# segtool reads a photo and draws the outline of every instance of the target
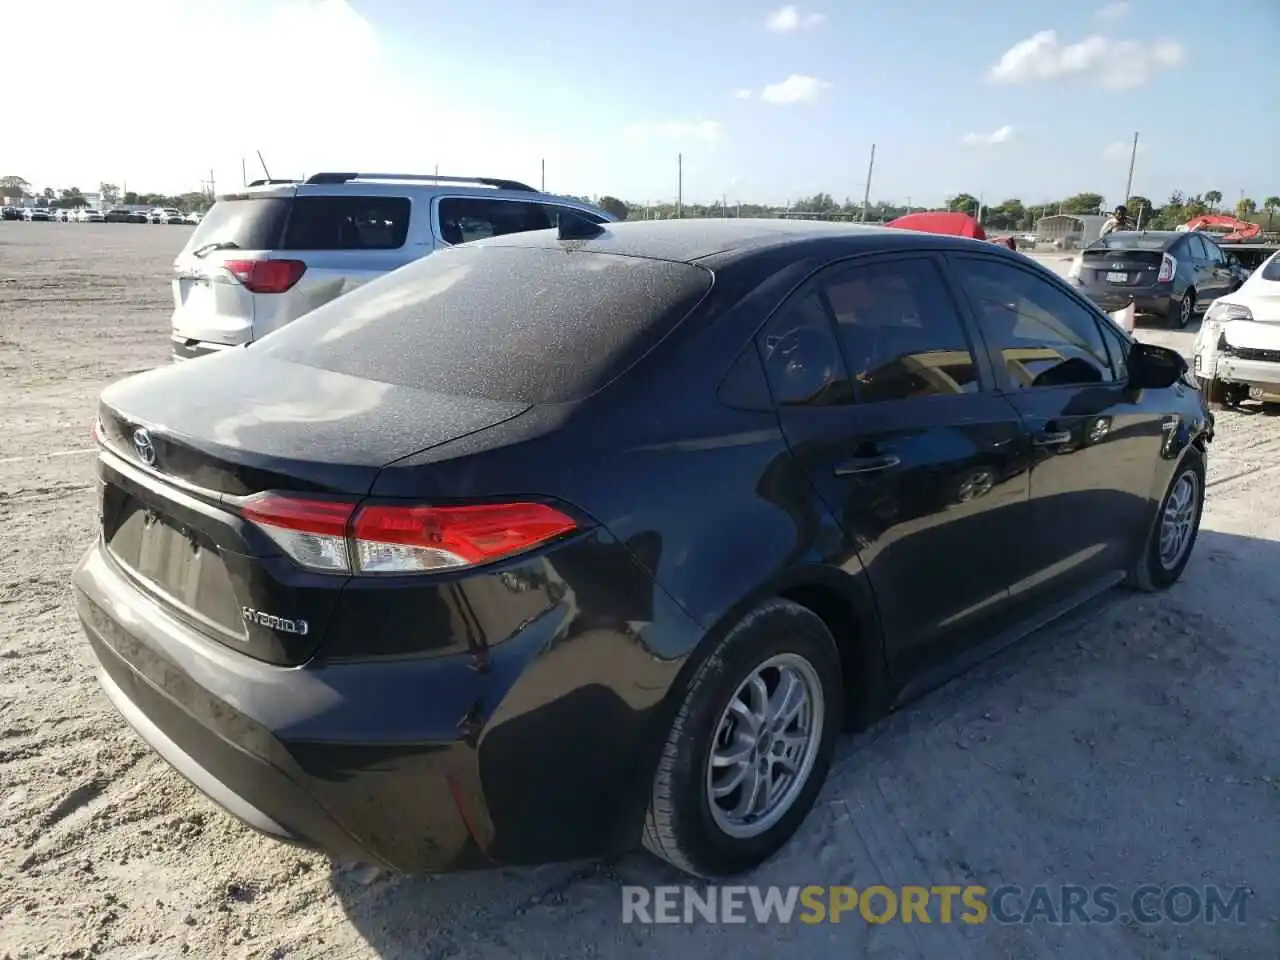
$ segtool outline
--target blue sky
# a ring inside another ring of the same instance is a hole
[[[93,101],[130,103],[129,115],[151,119],[132,136],[48,136],[6,144],[6,162],[27,179],[92,187],[100,179],[148,189],[194,189],[211,168],[221,185],[240,180],[240,159],[262,149],[276,177],[343,167],[489,174],[537,181],[545,157],[548,189],[656,201],[675,197],[677,152],[684,154],[685,198],[781,202],[820,191],[861,199],[870,145],[878,144],[872,197],[928,205],[958,191],[1035,202],[1093,189],[1115,202],[1124,188],[1132,132],[1142,132],[1133,191],[1162,200],[1172,191],[1220,190],[1228,200],[1279,193],[1280,2],[1276,0],[1132,0],[1128,3],[979,0],[846,0],[789,7],[718,0],[611,2],[504,0],[123,0],[100,14],[115,23],[150,22],[153,35],[184,37],[182,62],[105,60]],[[80,111],[85,95],[69,81],[49,83],[31,95],[52,110]],[[20,85],[21,56],[0,65],[0,81]],[[44,0],[76,8],[81,23],[90,8],[78,0]],[[48,77],[50,60],[30,64]]]

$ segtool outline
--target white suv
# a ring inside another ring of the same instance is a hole
[[[495,235],[554,228],[562,212],[600,224],[615,219],[607,213],[576,199],[549,195],[519,182],[501,179],[395,174],[318,173],[303,181],[260,180],[237,192],[221,195],[196,228],[174,264],[173,357],[183,360],[250,343],[359,285],[443,247]]]

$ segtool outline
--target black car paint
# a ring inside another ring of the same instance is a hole
[[[1201,394],[1187,387],[1054,390],[1048,415],[1082,425],[1106,415],[1114,426],[1100,445],[1088,429],[1052,452],[1034,446],[1033,428],[995,387],[991,358],[977,352],[985,390],[958,424],[947,403],[802,422],[775,414],[753,336],[806,277],[835,260],[909,252],[939,259],[954,282],[953,253],[1031,262],[994,246],[898,231],[806,232],[788,226],[736,244],[718,234],[699,251],[717,281],[698,311],[623,376],[586,401],[518,410],[494,407],[461,416],[455,439],[414,435],[404,424],[415,400],[395,391],[373,391],[304,430],[264,415],[274,394],[297,406],[301,423],[324,402],[307,367],[257,361],[252,349],[126,380],[104,394],[102,474],[225,549],[236,599],[287,617],[326,579],[334,611],[305,608],[322,630],[305,638],[261,635],[253,657],[183,620],[95,545],[75,573],[77,608],[107,678],[104,686],[132,724],[205,792],[235,791],[223,804],[259,830],[410,870],[537,862],[611,853],[636,843],[656,759],[687,677],[707,647],[761,599],[782,594],[817,610],[841,642],[854,722],[865,722],[1109,583],[1136,557],[1180,456],[1213,434]],[[553,497],[580,520],[582,532],[526,555],[461,575],[340,579],[295,571],[232,509],[242,494],[301,476],[306,490],[449,502],[476,497]],[[825,468],[864,440],[901,444],[909,438],[902,483],[835,481]],[[174,450],[182,488],[129,460],[129,431],[142,423],[158,441],[161,466]],[[1149,469],[1124,471],[1117,489],[1091,492],[1104,465],[1097,454],[1124,442],[1141,449]],[[1027,592],[1024,581],[1074,554],[1088,536],[1107,537],[1098,562]],[[992,491],[957,511],[953,490],[975,464],[994,473]],[[1101,506],[1103,515],[1133,518],[1128,549],[1098,523],[1071,524]],[[957,573],[979,576],[980,610],[964,610]],[[982,344],[962,289],[952,290],[970,338]],[[528,234],[502,240],[515,245],[553,242]],[[601,245],[634,239],[623,227]],[[1052,480],[1037,498],[1037,470]],[[901,536],[915,520],[921,536]]]

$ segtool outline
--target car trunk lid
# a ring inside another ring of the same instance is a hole
[[[1090,285],[1149,286],[1157,282],[1164,253],[1156,250],[1118,249],[1083,250],[1081,280]]]
[[[232,351],[189,364],[161,368],[117,383],[104,392],[99,409],[102,538],[107,551],[128,576],[167,612],[210,639],[272,664],[298,664],[309,658],[320,643],[345,576],[306,571],[291,561],[271,538],[241,515],[244,500],[270,490],[355,501],[367,494],[384,464],[519,416],[529,405],[432,394],[255,356],[252,350]]]
[[[290,280],[288,268],[267,268],[273,272],[266,285],[254,281],[253,265],[272,260],[271,250],[279,244],[288,214],[292,189],[275,188],[266,192],[220,198],[201,221],[174,262],[172,283],[174,300],[173,328],[175,340],[237,345],[254,340],[255,289],[259,292],[284,292],[279,288]]]

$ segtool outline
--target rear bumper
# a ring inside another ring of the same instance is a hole
[[[1234,356],[1218,354],[1214,371],[1214,378],[1229,383],[1237,383],[1256,388],[1264,397],[1280,396],[1280,363],[1242,359]]]
[[[571,614],[558,606],[491,651],[484,672],[469,654],[277,666],[258,661],[195,634],[137,588],[97,543],[84,556],[72,577],[77,611],[99,665],[102,690],[139,735],[199,790],[252,828],[277,839],[408,872],[457,870],[500,864],[526,864],[611,854],[635,845],[639,832],[649,768],[646,763],[650,711],[623,700],[608,683],[584,680],[572,657],[618,661],[608,637],[578,636],[573,644],[558,644]]]
[[[232,345],[216,343],[180,336],[171,336],[172,359],[176,361],[193,359],[217,353],[225,350],[244,345]]]
[[[1112,312],[1126,308],[1132,302],[1137,313],[1164,316],[1172,310],[1175,302],[1173,291],[1169,288],[1086,287],[1082,285],[1079,290],[1105,311]]]

